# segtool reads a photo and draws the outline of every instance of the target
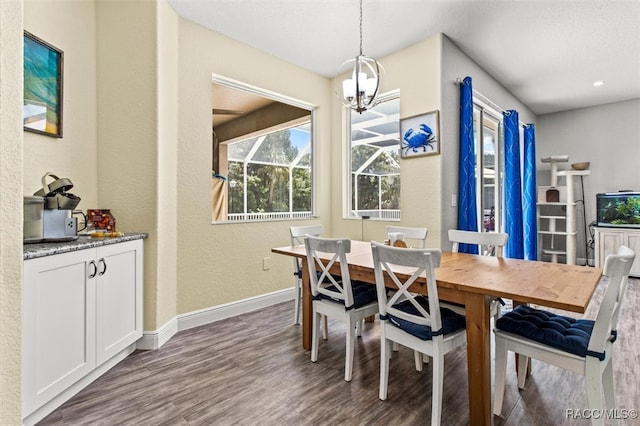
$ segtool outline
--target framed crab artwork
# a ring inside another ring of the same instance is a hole
[[[400,152],[402,158],[408,158],[416,156],[431,155],[436,155],[440,153],[439,111],[435,110],[427,113],[402,119],[400,122]]]

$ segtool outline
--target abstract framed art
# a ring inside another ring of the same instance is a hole
[[[55,47],[26,31],[24,31],[24,90],[23,123],[24,130],[57,138],[62,138],[63,63],[63,52]]]
[[[436,155],[440,153],[439,113],[439,111],[435,110],[430,112],[402,119],[400,123],[400,136],[401,134],[400,149],[401,157],[404,158],[427,155]]]

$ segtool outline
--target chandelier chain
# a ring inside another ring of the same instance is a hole
[[[363,41],[362,43],[363,37],[363,12],[362,1],[364,0],[360,0],[359,5],[360,3],[360,20],[359,24],[360,34],[360,55],[364,54],[363,53]]]

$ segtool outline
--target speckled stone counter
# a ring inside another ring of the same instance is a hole
[[[48,242],[28,244],[23,245],[24,260],[33,259],[41,257],[75,251],[90,248],[119,243],[134,240],[147,238],[149,234],[143,233],[128,233],[119,237],[92,238],[88,236],[80,236],[76,241],[56,242]]]

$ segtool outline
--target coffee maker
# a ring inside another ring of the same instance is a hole
[[[44,208],[42,216],[42,222],[43,228],[42,241],[72,241],[78,239],[77,230],[77,218],[73,217],[72,213],[81,200],[79,196],[66,192],[73,187],[73,183],[69,179],[63,178],[59,178],[51,173],[46,173],[42,179],[43,188],[33,194],[36,197],[42,197],[44,201]],[[46,182],[47,177],[51,177],[55,180],[48,185]]]

